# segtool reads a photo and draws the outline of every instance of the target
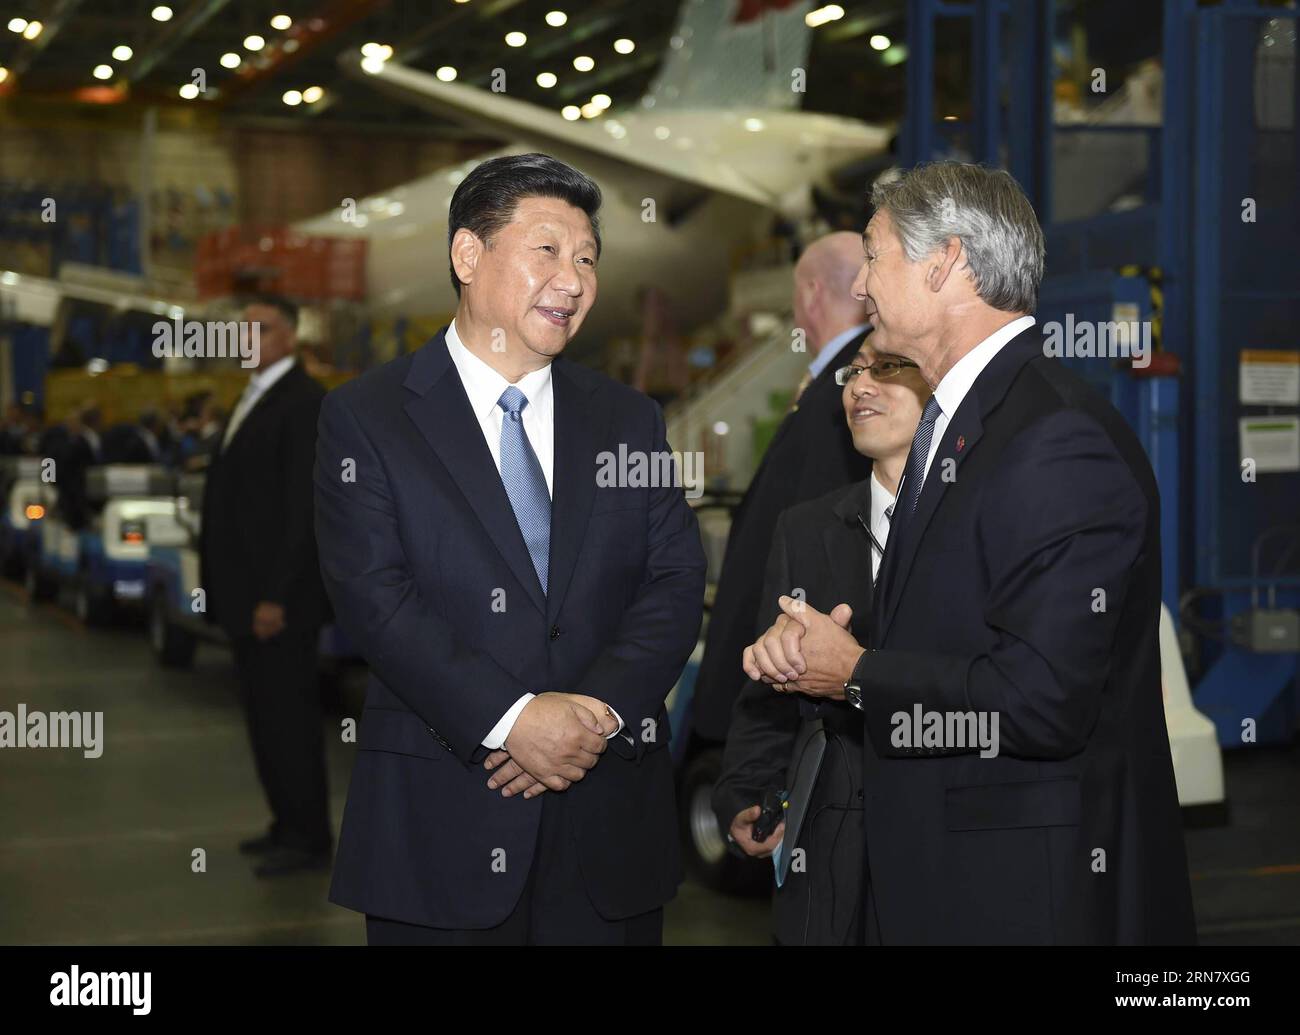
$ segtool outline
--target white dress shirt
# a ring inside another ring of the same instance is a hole
[[[871,476],[870,495],[870,527],[874,540],[872,545],[871,558],[873,584],[878,575],[884,545],[888,542],[891,515],[896,499],[895,495],[890,493],[877,478],[874,470]]]
[[[228,422],[222,441],[223,450],[228,446],[238,428],[266,392],[292,368],[296,361],[296,355],[290,354],[251,375],[247,386]]]
[[[1035,323],[1034,316],[1023,316],[1012,321],[996,331],[964,356],[948,372],[933,392],[941,412],[936,420],[917,498],[933,461],[949,422],[981,373],[998,352],[1012,339]]]
[[[499,404],[500,397],[511,384],[504,376],[468,349],[460,338],[453,319],[446,332],[446,345],[498,471],[501,465],[500,444],[504,413]],[[525,433],[543,471],[549,494],[553,497],[554,441],[554,415],[551,366],[547,365],[528,374],[513,384],[529,401],[520,414]],[[480,743],[491,751],[502,747],[519,715],[536,694],[526,692],[509,709]],[[622,719],[615,715],[619,728],[609,736],[615,735],[623,729]]]
[[[446,333],[447,346],[495,464],[500,472],[500,444],[504,413],[499,404],[501,396],[511,384],[505,377],[466,347],[460,338],[453,319]],[[553,497],[554,440],[553,398],[550,363],[526,375],[513,385],[529,400],[521,415],[525,433],[543,471],[549,494]]]

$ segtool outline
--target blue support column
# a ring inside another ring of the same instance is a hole
[[[971,144],[974,161],[992,166],[1001,166],[1000,44],[1002,0],[978,0],[972,19],[972,54],[974,114]]]
[[[1054,7],[1053,0],[1009,0],[1007,53],[1015,56],[1008,66],[1007,169],[1021,185],[1045,227],[1052,220],[1051,193],[1053,130],[1053,68],[1052,64]]]
[[[1222,463],[1218,425],[1221,419],[1218,359],[1222,344],[1219,325],[1222,283],[1220,217],[1220,188],[1222,180],[1222,155],[1218,142],[1222,140],[1222,51],[1218,37],[1222,30],[1221,11],[1212,8],[1200,11],[1196,17],[1197,76],[1195,86],[1196,111],[1201,114],[1193,164],[1193,211],[1197,213],[1191,257],[1192,285],[1192,320],[1191,335],[1195,425],[1194,452],[1197,461],[1192,470],[1196,544],[1194,579],[1199,585],[1214,585],[1220,579],[1218,484]]]
[[[907,104],[900,142],[900,165],[910,167],[933,156],[934,56],[934,6],[931,0],[908,0],[907,44],[908,48],[907,75]]]

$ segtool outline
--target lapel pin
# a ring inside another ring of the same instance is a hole
[[[959,435],[956,441],[956,450],[959,452],[963,450],[965,445],[965,439],[963,435]]]

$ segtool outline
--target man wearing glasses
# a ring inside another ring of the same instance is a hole
[[[760,843],[753,836],[766,792],[793,789],[800,759],[794,755],[819,726],[827,738],[796,846],[803,850],[800,865],[793,865],[774,896],[773,933],[780,944],[847,944],[859,940],[861,876],[863,866],[862,779],[863,722],[860,715],[842,701],[816,700],[800,694],[778,695],[762,681],[748,680],[736,701],[724,755],[723,773],[714,791],[714,808],[737,848],[751,857],[769,857],[786,835],[784,822]],[[837,604],[852,606],[851,629],[865,643],[871,615],[872,586],[880,565],[899,482],[929,390],[914,362],[878,352],[864,341],[850,364],[833,371],[855,451],[871,462],[870,477],[784,511],[778,519],[761,598],[759,629],[765,629],[782,613],[777,600],[787,594],[838,618]]]

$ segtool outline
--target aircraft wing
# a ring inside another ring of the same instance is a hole
[[[676,111],[659,119],[651,112],[589,120],[568,121],[556,112],[498,93],[456,83],[444,83],[431,74],[390,62],[375,72],[362,72],[354,54],[342,58],[344,70],[368,80],[378,89],[452,121],[512,143],[522,142],[537,148],[585,152],[674,183],[725,195],[765,207],[779,208],[783,198],[808,172],[790,165],[789,176],[773,164],[772,141],[751,140],[753,145],[765,144],[765,160],[746,161],[750,156],[730,145],[761,134],[751,128],[764,120],[741,112],[710,113],[698,120],[697,133],[672,135],[663,123],[670,120],[679,128],[692,113]],[[859,124],[849,149],[860,152],[882,149],[889,133]],[[846,123],[823,116],[788,113],[785,117]]]

